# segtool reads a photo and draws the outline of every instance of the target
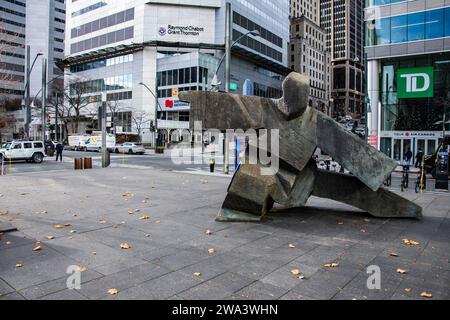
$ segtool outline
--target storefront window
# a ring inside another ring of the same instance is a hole
[[[380,84],[382,111],[381,127],[382,131],[442,131],[442,121],[444,114],[444,104],[447,103],[450,92],[450,53],[443,53],[431,55],[423,55],[419,57],[407,59],[403,57],[389,60],[382,65],[382,74],[380,74]],[[435,89],[433,98],[421,98],[397,99],[396,75],[398,69],[421,67],[427,66],[434,66],[434,87]],[[447,110],[446,118],[450,120],[450,110]],[[448,125],[446,129],[450,129]]]

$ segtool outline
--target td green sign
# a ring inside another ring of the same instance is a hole
[[[399,69],[397,72],[397,84],[398,98],[404,99],[417,98],[432,98],[434,95],[434,67],[422,67],[424,68],[419,68]]]

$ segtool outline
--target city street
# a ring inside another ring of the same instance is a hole
[[[416,194],[410,191],[402,195],[424,207],[424,219],[376,219],[349,206],[313,197],[306,208],[283,210],[280,206],[262,223],[217,223],[214,219],[224,199],[229,180],[218,176],[202,176],[159,169],[117,167],[84,171],[46,171],[0,177],[0,224],[12,224],[18,231],[0,235],[0,300],[9,299],[83,300],[88,299],[206,299],[249,300],[370,299],[424,299],[423,293],[431,294],[430,299],[450,299],[450,268],[448,247],[450,243],[450,195],[445,193]],[[368,266],[378,266],[381,271],[381,290],[372,290],[367,287]],[[65,272],[72,266],[81,271],[80,290],[69,290],[67,286],[69,274]]]

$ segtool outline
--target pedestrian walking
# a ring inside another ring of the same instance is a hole
[[[56,161],[58,161],[58,157],[62,163],[62,156],[64,148],[64,147],[62,143],[58,143],[56,146]]]
[[[423,150],[419,148],[418,152],[415,158],[415,167],[417,168],[421,167],[422,162],[424,155],[424,154]]]
[[[405,160],[408,165],[412,163],[411,162],[413,155],[411,149],[407,149],[409,150],[405,153],[404,161]]]

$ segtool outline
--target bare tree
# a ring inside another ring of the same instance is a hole
[[[113,100],[115,101],[108,101],[107,104],[108,109],[111,116],[111,121],[114,125],[114,130],[116,126],[117,127],[116,119],[118,115],[119,112],[123,111],[123,106],[121,102],[117,100]]]
[[[64,108],[65,113],[67,113],[65,117],[72,123],[74,132],[78,133],[79,129],[79,125],[85,114],[90,113],[89,107],[91,103],[89,97],[85,96],[91,92],[90,87],[87,81],[73,80],[69,80],[65,85],[64,94],[67,104]]]
[[[146,112],[142,111],[132,112],[132,122],[135,129],[137,133],[139,138],[139,142],[143,141],[142,140],[142,135],[141,137],[142,132],[145,127],[147,123],[149,127],[151,125],[149,124],[151,119],[150,115]]]

